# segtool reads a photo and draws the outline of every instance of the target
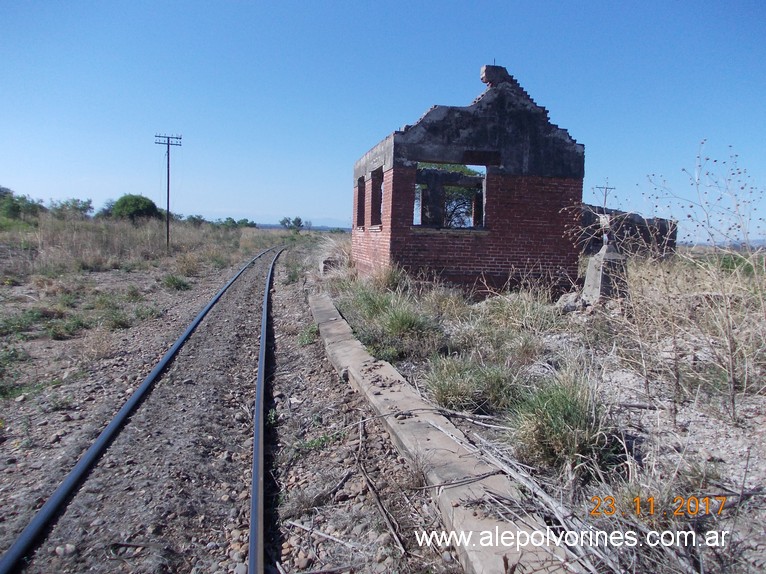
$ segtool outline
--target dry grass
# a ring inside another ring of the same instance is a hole
[[[630,261],[627,276],[630,296],[625,303],[625,315],[610,315],[611,330],[619,334],[619,352],[626,365],[643,376],[648,396],[665,396],[672,392],[674,403],[702,392],[709,397],[726,397],[726,409],[732,418],[737,418],[737,397],[742,394],[763,393],[766,389],[763,380],[766,369],[766,278],[763,252],[734,251],[718,248],[704,251],[687,251],[665,260],[637,258]]]
[[[531,288],[499,293],[479,303],[442,284],[418,280],[395,269],[367,278],[358,278],[350,267],[333,270],[327,283],[345,317],[375,356],[395,361],[434,402],[449,409],[495,415],[508,426],[504,438],[494,444],[514,461],[521,461],[535,469],[530,477],[555,500],[563,501],[592,528],[647,533],[650,529],[680,531],[734,530],[740,508],[736,495],[728,498],[734,505],[721,517],[706,513],[672,515],[676,500],[737,491],[745,477],[724,475],[715,463],[699,456],[683,425],[676,427],[676,412],[704,411],[712,427],[737,424],[739,400],[763,394],[766,362],[766,274],[761,251],[705,250],[682,251],[665,259],[638,257],[629,260],[627,282],[631,296],[618,304],[563,316],[544,293]],[[738,534],[727,548],[629,548],[623,553],[591,555],[592,572],[745,572],[756,572],[762,551]],[[417,323],[440,333],[438,346],[407,346],[407,329],[394,335],[386,321],[396,307],[418,313]],[[614,386],[615,374],[631,373],[645,384],[631,400],[646,417],[638,417],[618,404]],[[612,497],[620,515],[591,514],[594,497]],[[556,515],[535,496],[530,496],[526,506],[545,516]],[[648,513],[649,497],[657,511]],[[638,498],[642,513],[633,512]]]
[[[118,268],[128,270],[160,264],[168,255],[178,257],[176,264],[179,274],[190,277],[199,272],[200,265],[208,263],[220,268],[230,265],[233,260],[275,243],[275,236],[281,237],[287,234],[266,230],[216,227],[212,225],[193,226],[182,222],[171,222],[171,250],[167,253],[165,222],[151,220],[136,224],[119,220],[63,220],[42,214],[36,227],[0,232],[0,275],[7,281],[20,281],[33,274],[52,276],[82,271],[99,271]]]

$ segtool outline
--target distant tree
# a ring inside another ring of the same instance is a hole
[[[203,216],[199,215],[192,215],[186,217],[186,221],[195,227],[200,227],[203,223],[207,222],[206,221]]]
[[[4,194],[0,199],[0,215],[9,219],[16,219],[20,218],[21,210],[19,205],[16,199],[11,192],[10,194]]]
[[[93,210],[92,201],[89,199],[83,200],[73,198],[60,201],[50,200],[48,211],[57,219],[87,219]]]
[[[310,222],[304,223],[301,217],[293,217],[295,218],[284,217],[279,222],[283,227],[297,233],[308,223],[310,226]]]
[[[107,200],[102,208],[96,212],[95,217],[100,219],[105,218],[111,218],[113,215],[113,209],[116,201],[109,199],[111,200]]]
[[[10,219],[20,219],[29,220],[38,217],[40,213],[47,211],[40,200],[34,200],[27,196],[17,196],[10,188],[0,187],[0,215]]]
[[[112,210],[112,215],[116,218],[129,219],[134,223],[140,219],[155,218],[159,218],[161,215],[159,210],[153,201],[141,195],[128,194],[119,198],[114,204]]]

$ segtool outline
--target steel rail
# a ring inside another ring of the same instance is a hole
[[[263,488],[264,484],[263,469],[263,453],[264,423],[263,404],[264,398],[265,376],[267,370],[266,351],[267,347],[269,296],[275,262],[285,248],[280,248],[274,257],[269,270],[264,291],[258,366],[256,381],[256,395],[254,403],[253,424],[253,453],[250,520],[248,560],[248,574],[260,574],[264,572],[264,519]]]
[[[272,247],[261,252],[245,265],[211,300],[176,341],[106,427],[52,494],[0,560],[0,574],[11,574],[21,566],[20,562],[39,544],[45,531],[54,519],[65,506],[90,470],[100,458],[136,408],[143,400],[157,378],[174,357],[185,342],[209,311],[234,282],[259,258],[276,247]]]

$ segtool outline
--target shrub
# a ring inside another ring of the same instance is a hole
[[[114,204],[111,212],[113,217],[123,219],[128,219],[135,223],[138,219],[160,218],[160,213],[155,203],[150,199],[140,195],[127,194],[118,199]]]
[[[199,275],[200,271],[200,262],[198,257],[192,253],[185,253],[178,256],[176,260],[176,268],[180,274],[187,277],[191,277]]]

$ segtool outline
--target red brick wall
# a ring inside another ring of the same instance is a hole
[[[397,264],[411,271],[433,271],[451,281],[472,284],[484,277],[493,285],[501,285],[508,280],[530,274],[561,278],[568,275],[573,281],[577,273],[578,251],[564,232],[573,223],[572,212],[565,209],[582,202],[582,180],[531,176],[516,176],[488,174],[486,184],[486,212],[484,229],[432,229],[412,225],[416,169],[398,167],[384,172],[382,224],[374,227],[354,228],[352,232],[352,255],[359,272],[368,273],[379,267]],[[365,222],[370,222],[371,206],[370,193],[366,193]]]

